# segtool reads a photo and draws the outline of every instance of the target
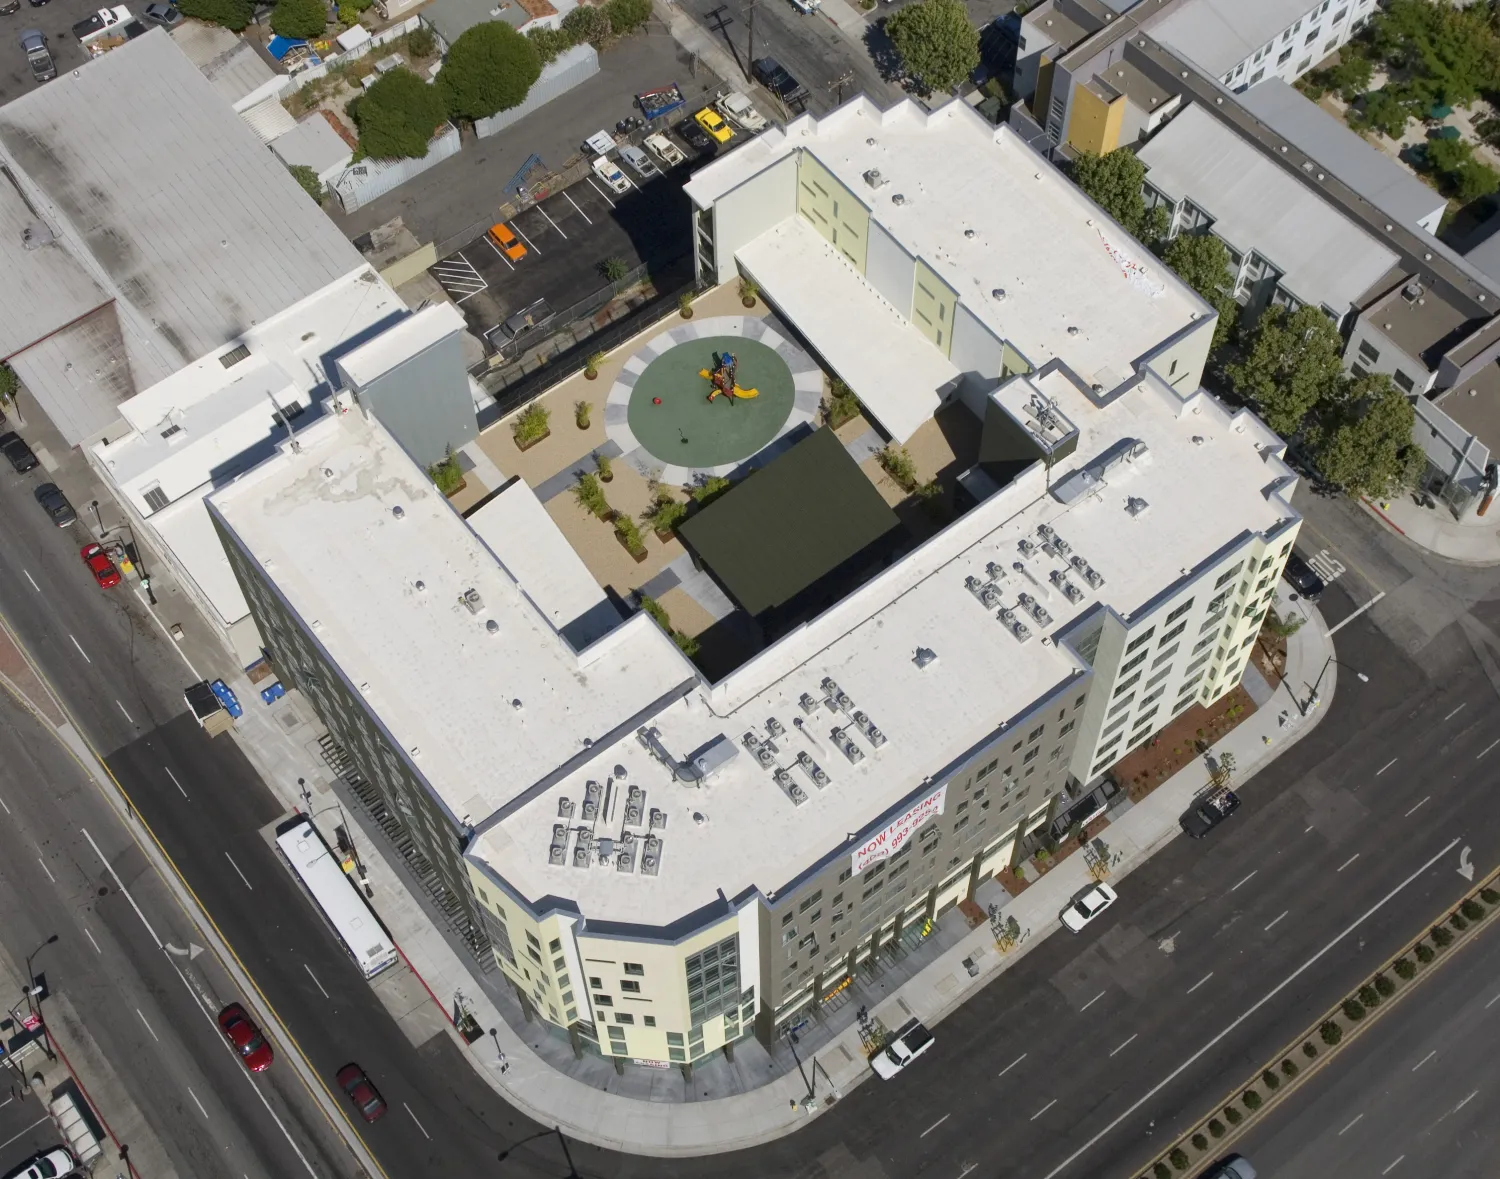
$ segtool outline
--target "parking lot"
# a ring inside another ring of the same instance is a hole
[[[506,222],[526,254],[512,261],[485,233],[441,260],[430,270],[464,313],[471,331],[481,338],[513,314],[543,299],[560,321],[569,308],[606,289],[604,262],[618,258],[631,272],[643,264],[661,288],[691,272],[689,202],[681,187],[691,166],[687,164],[675,172],[647,181],[627,172],[632,188],[617,195],[594,173],[540,200]],[[691,148],[678,144],[691,157]]]
[[[39,1098],[28,1091],[20,1079],[10,1069],[0,1069],[0,1173],[9,1173],[10,1168],[17,1166],[42,1149],[59,1143],[59,1132]]]
[[[21,32],[36,28],[45,34],[59,77],[89,60],[87,53],[72,36],[71,29],[74,24],[90,16],[103,4],[103,0],[52,0],[37,8],[22,0],[20,11],[8,16],[0,16],[0,106],[40,87],[33,79],[20,43]],[[132,13],[138,13],[145,3],[130,3]]]

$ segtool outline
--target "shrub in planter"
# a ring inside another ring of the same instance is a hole
[[[1342,1028],[1338,1023],[1332,1020],[1327,1020],[1320,1026],[1320,1035],[1325,1045],[1332,1046],[1337,1045],[1342,1037]]]
[[[1343,1014],[1352,1021],[1356,1022],[1364,1018],[1365,1008],[1359,999],[1351,997],[1343,1001],[1342,1008]]]
[[[637,526],[629,516],[622,514],[617,514],[614,521],[614,529],[621,542],[632,557],[637,557],[646,552],[646,546]]]
[[[611,283],[617,283],[623,280],[628,274],[630,269],[625,260],[616,256],[612,256],[603,260],[599,265],[599,269],[602,276]],[[588,11],[598,11],[585,8],[574,9],[575,12]]]
[[[1485,915],[1485,908],[1476,900],[1469,898],[1462,903],[1460,910],[1463,916],[1472,921],[1477,921]]]
[[[1443,948],[1449,945],[1453,940],[1453,933],[1443,926],[1439,925],[1432,928],[1431,933],[1431,939],[1434,945],[1438,948]]]
[[[1455,930],[1462,931],[1468,927],[1469,921],[1460,913],[1456,912],[1449,918],[1449,922]]]
[[[1242,1096],[1243,1103],[1248,1110],[1253,1111],[1259,1109],[1263,1103],[1262,1099],[1258,1093],[1252,1089],[1247,1089]]]
[[[692,317],[693,313],[693,293],[690,291],[685,291],[679,296],[678,303],[679,311],[682,318],[687,319]]]
[[[454,494],[464,483],[464,476],[457,457],[450,446],[443,460],[428,467],[428,474],[439,491],[446,496]]]
[[[1170,1179],[1172,1172],[1166,1163],[1159,1161],[1154,1164],[1152,1173],[1153,1179]]]
[[[605,361],[607,355],[603,352],[597,352],[592,354],[587,358],[584,371],[586,379],[593,380],[597,378],[599,366]]]
[[[687,505],[676,501],[666,491],[660,491],[646,512],[642,514],[641,520],[664,538],[671,534],[687,515]]]
[[[1221,1138],[1227,1132],[1223,1122],[1216,1118],[1212,1118],[1208,1124],[1209,1133],[1215,1138]]]
[[[1377,1008],[1383,999],[1375,987],[1367,983],[1360,987],[1358,993],[1358,999],[1365,1008],[1372,1009]]]
[[[1485,904],[1494,905],[1500,902],[1500,893],[1490,887],[1486,887],[1480,890],[1480,897]]]
[[[1317,1049],[1312,1042],[1308,1041],[1302,1045],[1303,1054],[1309,1059],[1315,1058],[1317,1054]]]
[[[575,422],[579,429],[586,430],[590,426],[592,404],[585,400],[580,400],[575,403],[574,409],[575,413]]]
[[[606,483],[611,482],[613,478],[612,461],[609,456],[601,453],[595,455],[595,462],[599,479]]]
[[[1225,1119],[1231,1126],[1240,1124],[1243,1120],[1244,1116],[1237,1107],[1231,1105],[1226,1107],[1222,1110]]]
[[[706,477],[691,489],[690,494],[692,499],[701,507],[705,507],[724,494],[731,486],[730,479],[721,476],[711,475]]]
[[[739,282],[739,292],[743,305],[748,308],[755,305],[759,292],[758,284],[753,280],[742,276]]]
[[[914,491],[917,485],[917,474],[915,464],[907,450],[894,444],[890,444],[878,453],[877,460],[886,473],[900,486],[908,492]]]
[[[513,435],[518,446],[524,448],[539,441],[549,433],[549,411],[539,403],[534,402],[519,414],[512,424]]]
[[[1179,1147],[1174,1147],[1168,1156],[1168,1160],[1177,1171],[1186,1171],[1189,1164],[1188,1155]]]
[[[1435,958],[1435,951],[1425,943],[1419,943],[1415,949],[1415,954],[1418,960],[1424,964],[1430,963]]]
[[[1414,965],[1410,960],[1403,956],[1394,962],[1392,968],[1397,975],[1403,979],[1409,979],[1413,977],[1416,971]]]
[[[573,488],[574,498],[579,505],[592,514],[602,518],[609,512],[609,505],[599,480],[593,473],[581,473]]]
[[[1191,1140],[1193,1147],[1197,1150],[1201,1152],[1206,1150],[1208,1146],[1208,1138],[1200,1132],[1194,1134]]]
[[[1280,1068],[1283,1075],[1289,1080],[1295,1077],[1299,1071],[1298,1065],[1291,1058],[1286,1058],[1281,1063]]]
[[[1280,1083],[1280,1079],[1273,1070],[1268,1069],[1263,1071],[1260,1078],[1263,1084],[1272,1092],[1279,1088]]]
[[[1375,975],[1373,983],[1377,991],[1382,998],[1388,997],[1395,992],[1395,985],[1384,973]]]

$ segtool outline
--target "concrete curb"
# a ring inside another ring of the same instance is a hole
[[[1234,1088],[1165,1150],[1135,1173],[1142,1179],[1154,1179],[1153,1170],[1158,1164],[1172,1169],[1167,1160],[1173,1149],[1182,1149],[1189,1155],[1189,1168],[1195,1171],[1219,1157],[1326,1065],[1432,975],[1500,917],[1500,905],[1485,905],[1485,916],[1470,921],[1468,929],[1455,933],[1455,940],[1410,979],[1400,981],[1396,990],[1363,1018],[1346,1029],[1337,1045],[1322,1045],[1321,1028],[1326,1021],[1338,1021],[1344,1003],[1379,975],[1393,973],[1392,966],[1397,960],[1411,955],[1416,946],[1429,938],[1432,929],[1442,926],[1468,901],[1476,899],[1500,877],[1499,866],[1466,892],[1462,898],[1442,911],[1433,922],[1388,959],[1385,965],[1370,974],[1279,1052],[1268,1058],[1262,1069]],[[1307,1041],[1320,1045],[1317,1056],[1300,1067],[1296,1076],[1283,1081],[1257,1109],[1244,1111],[1243,1120],[1217,1140],[1207,1131],[1208,1122],[1222,1118],[1222,1111],[1239,1100],[1246,1091],[1263,1087],[1262,1076],[1265,1071],[1275,1072],[1281,1061],[1294,1058]],[[1194,1134],[1202,1134],[1210,1140],[1208,1150],[1199,1153],[1191,1144]]]

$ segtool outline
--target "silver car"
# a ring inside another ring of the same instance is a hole
[[[56,67],[47,44],[45,35],[38,29],[28,29],[21,34],[20,45],[25,53],[34,81],[39,83],[51,80],[56,77]]]
[[[632,145],[621,145],[618,150],[620,158],[635,172],[644,180],[650,180],[661,174],[658,167],[643,150]]]

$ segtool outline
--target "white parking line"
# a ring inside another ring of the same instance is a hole
[[[924,1138],[950,1117],[951,1113],[945,1115],[922,1132],[919,1137]]]
[[[1392,766],[1396,764],[1397,758],[1393,758],[1376,773],[1377,777],[1381,775]]]
[[[1445,721],[1450,720],[1466,707],[1467,701],[1465,701],[1458,706],[1443,718]]]
[[[1028,1053],[1023,1053],[1001,1071],[996,1077],[1002,1077],[1008,1072],[1022,1062],[1027,1057]]]
[[[1364,1114],[1362,1113],[1358,1115],[1343,1128],[1339,1132],[1338,1136],[1341,1136],[1349,1130],[1363,1118]]]
[[[1359,858],[1359,853],[1355,853],[1335,871],[1340,873]]]
[[[1456,1113],[1472,1100],[1477,1094],[1479,1090],[1475,1090],[1459,1102],[1452,1112]]]
[[[1497,740],[1489,745],[1476,756],[1475,760],[1479,760],[1498,745],[1500,745],[1500,740]]]
[[[38,862],[48,876],[50,881],[55,885],[57,883],[55,878],[48,868],[44,861],[38,858]]]
[[[1105,995],[1106,991],[1102,991],[1091,1000],[1090,1000],[1080,1008],[1080,1012],[1085,1011]]]
[[[1034,1122],[1049,1110],[1056,1104],[1058,1099],[1054,1099],[1031,1117],[1030,1121]]]
[[[515,267],[504,253],[486,234],[484,240],[501,260],[514,273]]]
[[[159,949],[163,949],[163,943],[147,919],[132,895],[128,891],[110,862],[104,857],[96,842],[86,828],[79,827],[82,832],[114,881],[118,890],[124,895]]]
[[[1403,1154],[1386,1167],[1381,1173],[1382,1176],[1386,1175],[1402,1162],[1405,1156]]]
[[[1333,626],[1329,628],[1328,633],[1330,637],[1335,633],[1370,609],[1386,596],[1382,590],[1371,599]],[[1343,572],[1343,567],[1339,565],[1339,571]]]
[[[1273,927],[1289,914],[1289,910],[1285,911],[1266,926],[1264,928],[1265,931],[1269,931]]]
[[[184,798],[188,799],[187,793],[175,777],[169,767],[164,767],[165,771]]]
[[[253,891],[253,888],[244,874],[232,858],[227,851],[224,854],[248,889]]]
[[[1212,978],[1214,972],[1211,971],[1185,992],[1189,995],[1198,989]]]
[[[130,724],[134,724],[133,720],[128,712],[116,697],[115,703]]]
[[[86,927],[84,927],[84,931],[89,940],[97,952],[102,956],[102,951],[90,930]]]
[[[593,223],[591,219],[571,197],[565,190],[562,194],[575,209],[585,220],[588,224],[592,225]]]
[[[27,570],[23,569],[24,574],[36,592],[40,592],[40,588]]]
[[[518,221],[512,221],[512,227],[533,252],[540,256],[541,252],[534,244],[521,227]]]
[[[543,206],[539,204],[534,207],[564,240],[568,240],[567,236],[547,213]]]
[[[1430,795],[1425,797],[1409,810],[1403,817],[1409,817],[1413,814],[1430,800]]]
[[[159,1038],[151,1027],[146,1018],[139,1008],[136,1008],[138,1016],[147,1030],[158,1043],[160,1042]]]
[[[585,176],[584,179],[609,205],[611,209],[615,207],[614,202],[597,184],[595,184],[591,177]]]
[[[1432,1050],[1420,1061],[1412,1067],[1411,1071],[1414,1072],[1421,1068],[1426,1063],[1432,1059],[1436,1054],[1436,1050]]]
[[[52,1121],[50,1114],[39,1119],[16,1134],[12,1137],[0,1143],[0,1149],[3,1149],[24,1136],[37,1127]]]
[[[329,994],[307,964],[304,962],[304,967],[307,972],[323,995],[325,999],[330,998]]]
[[[201,1114],[207,1119],[208,1117],[207,1113],[201,1102],[196,1096],[191,1087],[188,1087],[188,1091],[190,1095],[199,1109]]]
[[[420,1121],[411,1110],[408,1104],[403,1101],[403,1106],[426,1138],[430,1141],[431,1137],[425,1129]]]
[[[75,647],[88,663],[92,664],[92,661],[81,646],[76,638],[70,632],[69,637]]]
[[[1134,1039],[1138,1038],[1138,1033],[1134,1034],[1121,1044],[1109,1054],[1112,1057],[1117,1054],[1130,1044]]]
[[[3,799],[0,799],[0,809],[3,809],[8,816],[12,813],[10,809]]]
[[[1229,891],[1235,891],[1250,880],[1258,873],[1258,868],[1247,875],[1234,885],[1232,887]]]

